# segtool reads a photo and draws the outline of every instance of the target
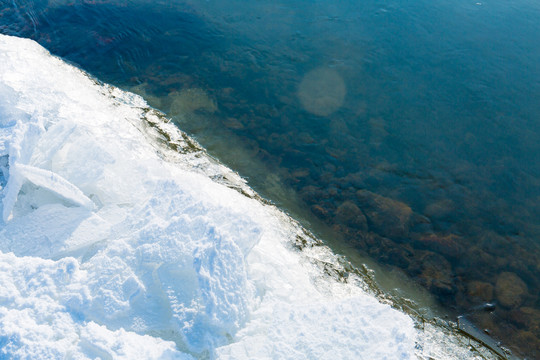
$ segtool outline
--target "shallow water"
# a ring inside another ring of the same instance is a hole
[[[143,95],[153,106],[167,112],[182,128],[192,134],[214,155],[246,177],[256,190],[302,219],[326,239],[339,238],[340,244],[333,244],[352,258],[366,256],[405,273],[436,295],[439,301],[455,313],[469,313],[472,320],[512,347],[535,357],[540,351],[540,243],[540,161],[540,39],[540,5],[530,1],[454,2],[361,2],[291,1],[246,3],[242,1],[134,1],[68,1],[0,1],[0,32],[34,38],[54,53],[76,63],[99,78]],[[493,314],[475,310],[487,300],[499,304]]]

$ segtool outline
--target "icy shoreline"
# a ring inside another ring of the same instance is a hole
[[[462,345],[427,339],[409,317],[363,291],[361,279],[351,275],[347,282],[326,275],[321,263],[338,270],[337,258],[325,246],[309,246],[309,236],[292,220],[272,206],[263,203],[238,175],[208,157],[201,148],[148,106],[140,97],[100,83],[51,55],[34,41],[0,35],[0,196],[3,219],[0,228],[0,358],[113,358],[180,359],[203,358],[236,359],[399,359],[422,358],[430,345],[441,358],[474,358],[474,354]],[[305,250],[293,250],[296,243]],[[429,332],[436,339],[439,330]]]

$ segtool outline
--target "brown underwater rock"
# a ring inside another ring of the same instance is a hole
[[[496,296],[499,303],[503,306],[509,308],[515,308],[520,306],[528,295],[528,290],[526,285],[521,278],[518,277],[515,273],[507,272],[503,272],[498,276],[496,284]]]
[[[357,205],[350,201],[344,201],[337,209],[335,218],[337,223],[342,223],[355,229],[366,231],[368,227],[367,224],[367,219]]]
[[[451,264],[442,256],[430,251],[419,252],[415,262],[412,263],[408,270],[412,274],[416,273],[421,283],[433,293],[441,295],[448,295],[455,294],[457,290],[454,281],[454,275]]]
[[[540,336],[540,310],[530,307],[521,307],[521,308],[511,311],[510,316],[512,321],[517,324],[523,327],[527,328],[536,333]]]
[[[360,206],[367,218],[370,230],[374,231],[383,236],[393,238],[401,238],[408,236],[410,218],[412,214],[412,210],[409,206],[402,202],[379,195],[366,190],[360,190],[356,193]]]
[[[467,295],[470,297],[479,299],[484,302],[488,302],[493,300],[493,293],[494,293],[492,285],[486,282],[478,281],[471,281],[467,283]]]

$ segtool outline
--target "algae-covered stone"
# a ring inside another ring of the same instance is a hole
[[[527,286],[522,279],[518,277],[515,273],[509,272],[503,272],[498,276],[496,284],[496,293],[497,299],[502,306],[509,308],[515,308],[521,305],[525,299],[528,294]]]

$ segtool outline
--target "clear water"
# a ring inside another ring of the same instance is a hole
[[[432,292],[440,303],[456,313],[468,313],[472,320],[508,345],[534,357],[540,353],[540,89],[540,5],[532,1],[351,1],[162,1],[2,1],[0,13],[0,32],[33,38],[53,52],[77,64],[100,79],[142,94],[152,105],[168,113],[182,128],[193,135],[214,155],[246,177],[259,192],[302,219],[327,240],[338,239],[334,246],[352,258],[367,256],[407,275]],[[493,314],[476,310],[485,301],[496,301],[497,307]]]

